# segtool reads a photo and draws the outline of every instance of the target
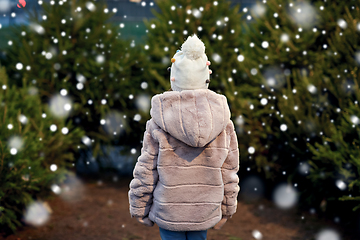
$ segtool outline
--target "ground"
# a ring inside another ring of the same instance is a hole
[[[128,202],[128,189],[131,178],[119,178],[115,181],[83,179],[74,179],[68,183],[68,192],[61,195],[56,195],[51,199],[46,200],[52,211],[49,221],[39,228],[28,226],[23,227],[15,234],[3,239],[0,235],[1,240],[86,240],[160,240],[159,230],[156,224],[152,227],[143,226],[130,216]],[[253,239],[272,240],[316,240],[316,234],[323,229],[330,228],[335,229],[341,234],[341,240],[354,240],[357,238],[349,236],[349,232],[342,229],[331,220],[320,219],[309,213],[299,213],[296,209],[286,210],[278,210],[271,200],[264,199],[248,202],[239,193],[237,213],[219,230],[208,229],[208,240],[249,240]],[[255,238],[252,231],[259,231],[263,238]]]

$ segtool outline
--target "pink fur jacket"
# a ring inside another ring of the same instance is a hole
[[[173,231],[190,231],[205,230],[214,226],[223,218],[230,217],[236,212],[239,180],[237,173],[239,169],[239,154],[237,138],[233,123],[230,119],[230,112],[226,97],[208,89],[197,89],[195,90],[171,91],[153,96],[151,100],[151,118],[146,124],[141,152],[133,172],[134,179],[130,183],[129,199],[131,216],[141,219],[144,223],[156,223],[159,227]]]

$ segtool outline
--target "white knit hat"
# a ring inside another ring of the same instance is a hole
[[[179,50],[177,51],[171,60],[172,63],[171,68],[167,68],[170,72],[170,81],[172,90],[177,91],[187,90],[202,89],[207,89],[210,78],[211,70],[209,70],[210,60],[209,62],[205,52],[205,46],[203,42],[194,34],[193,36],[189,36],[186,41],[182,44],[181,51]]]

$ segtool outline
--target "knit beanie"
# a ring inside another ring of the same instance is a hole
[[[172,64],[168,69],[170,72],[170,81],[172,90],[177,91],[187,90],[202,89],[207,89],[210,81],[210,74],[213,73],[209,69],[210,62],[207,57],[205,53],[205,46],[203,42],[194,34],[193,36],[189,36],[186,41],[182,44],[181,49],[176,52],[171,60]]]

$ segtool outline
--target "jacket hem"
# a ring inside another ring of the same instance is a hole
[[[167,230],[172,231],[198,231],[207,230],[214,226],[221,220],[222,216],[217,216],[204,222],[199,222],[201,223],[195,222],[181,222],[183,223],[175,222],[169,222],[159,218],[156,218],[152,212],[151,214],[150,212],[149,219],[154,222],[160,227]]]

